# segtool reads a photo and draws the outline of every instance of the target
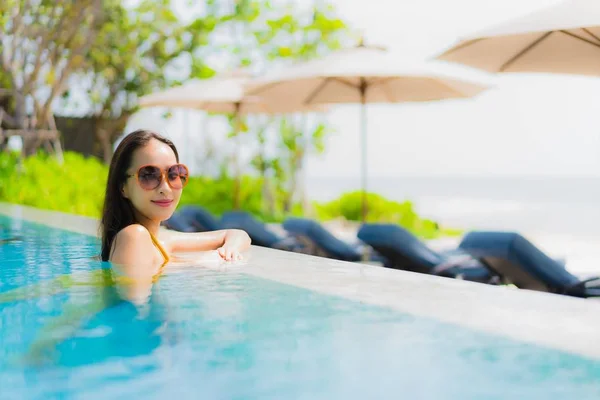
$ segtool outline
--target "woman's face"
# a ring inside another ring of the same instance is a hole
[[[140,167],[150,165],[157,166],[163,173],[172,165],[177,164],[177,160],[173,151],[168,145],[155,139],[151,139],[146,146],[140,148],[134,151],[130,167],[126,172],[130,177],[126,179],[123,189],[123,196],[131,201],[137,214],[135,218],[156,221],[163,221],[170,218],[178,204],[181,195],[182,189],[172,189],[168,184],[164,175],[159,186],[152,190],[145,190],[139,185],[137,174]]]

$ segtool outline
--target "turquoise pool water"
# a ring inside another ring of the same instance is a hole
[[[262,398],[327,399],[401,398],[414,399],[546,399],[551,398],[600,399],[600,362],[463,328],[286,285],[244,274],[242,269],[220,271],[198,268],[165,276],[154,286],[149,303],[138,307],[121,299],[113,288],[102,283],[110,265],[92,259],[99,253],[99,242],[94,238],[0,216],[0,399],[96,398],[249,399]],[[70,273],[78,284],[57,277]]]

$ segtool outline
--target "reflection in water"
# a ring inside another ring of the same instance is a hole
[[[0,245],[1,245],[13,242],[18,242],[24,240],[20,237],[10,237],[6,238],[0,238]]]
[[[175,337],[168,322],[169,314],[166,303],[153,281],[140,283],[127,278],[121,270],[116,271],[111,264],[93,260],[99,249],[99,241],[94,238],[23,222],[0,216],[0,258],[3,262],[0,274],[0,327],[10,327],[10,331],[0,335],[0,359],[12,361],[11,365],[31,366],[54,365],[82,365],[96,363],[114,356],[130,357],[149,353],[163,344],[172,341]]]
[[[59,343],[45,348],[53,348],[58,357],[58,364],[65,366],[70,366],[100,363],[114,357],[136,357],[150,354],[160,346],[174,344],[176,337],[169,323],[167,306],[156,289],[147,303],[141,304],[135,304],[120,297],[117,290],[113,286],[106,289],[101,296],[105,306],[88,317],[81,327]]]
[[[6,244],[14,242],[20,242],[24,239],[20,236],[13,236],[11,226],[6,223],[0,223],[0,245]]]
[[[63,275],[49,281],[0,293],[0,305],[58,295],[67,294],[70,300],[63,306],[60,314],[46,322],[38,332],[25,357],[25,363],[31,365],[53,364],[68,365],[80,365],[99,362],[114,356],[131,357],[150,353],[165,341],[172,341],[176,335],[169,331],[167,306],[156,288],[148,287],[152,294],[142,302],[134,303],[122,293],[127,293],[132,282],[120,283],[112,268],[103,268],[85,273]]]

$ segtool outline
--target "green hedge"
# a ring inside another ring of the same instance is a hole
[[[229,177],[216,178],[202,177],[192,177],[183,192],[180,202],[180,206],[192,204],[197,204],[201,205],[209,211],[217,215],[220,215],[232,209],[234,203],[233,194],[234,180]],[[264,180],[259,178],[244,176],[240,186],[240,207],[244,210],[249,212],[265,222],[279,222],[283,217],[281,207],[277,206],[272,209],[268,209],[263,199],[263,192]]]
[[[442,228],[434,221],[422,218],[418,215],[414,209],[413,203],[409,201],[399,202],[389,200],[382,196],[374,193],[368,193],[367,198],[368,212],[366,218],[366,222],[381,223],[394,223],[402,226],[417,235],[426,238],[433,238],[443,235],[459,235],[461,232],[457,230],[446,228]],[[330,202],[321,204],[315,203],[315,207],[318,219],[327,220],[341,216],[348,220],[357,221],[361,220],[362,210],[362,191],[356,191],[344,194],[340,198]]]
[[[17,155],[8,153],[0,153],[0,201],[94,217],[100,216],[108,169],[104,164],[94,158],[86,158],[77,153],[65,152],[63,164],[58,163],[55,158],[42,154],[27,158],[19,165]],[[394,202],[371,192],[368,196],[369,212],[366,221],[393,223],[399,224],[421,237],[432,238],[439,236],[460,234],[459,231],[439,228],[436,222],[418,217],[411,202]],[[183,193],[180,205],[199,204],[216,215],[220,215],[232,208],[233,200],[232,192],[233,182],[231,178],[216,179],[204,177],[192,177]],[[282,202],[276,200],[269,206],[263,199],[263,179],[245,176],[241,185],[241,208],[266,222],[281,222],[286,216],[282,208]],[[317,218],[324,221],[341,217],[355,221],[361,220],[361,192],[352,192],[330,202],[312,204]],[[295,204],[288,215],[301,216],[300,206]],[[282,199],[285,193],[276,193],[272,195],[277,199]]]
[[[16,154],[0,153],[0,200],[7,202],[31,206],[39,208],[95,217],[99,217],[103,201],[108,169],[103,163],[94,158],[86,158],[77,153],[67,151],[64,155],[64,163],[60,164],[53,156],[42,154],[24,159],[22,165],[18,165]]]

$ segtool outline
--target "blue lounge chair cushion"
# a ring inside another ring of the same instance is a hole
[[[197,231],[212,231],[221,229],[221,225],[217,218],[216,218],[209,212],[203,208],[199,206],[193,205],[189,205],[184,207],[178,212],[189,222],[187,223],[197,228]]]
[[[196,230],[188,221],[185,217],[180,214],[181,213],[176,212],[167,220],[163,222],[163,225],[170,229],[181,232],[195,232]]]
[[[277,247],[275,246],[285,238],[280,237],[266,228],[264,224],[256,219],[249,213],[241,211],[233,211],[223,214],[221,220],[221,224],[223,228],[240,229],[245,231],[250,237],[252,241],[252,244],[265,247]]]
[[[456,277],[460,276],[467,280],[488,281],[491,277],[490,271],[478,261],[471,258],[467,253],[455,251],[451,254],[439,253],[433,250],[411,233],[396,224],[363,224],[358,233],[359,239],[371,246],[385,257],[389,259],[391,264],[397,268],[426,273],[435,273],[439,266],[445,267],[441,275]]]
[[[313,220],[298,218],[290,218],[283,222],[284,229],[295,235],[300,235],[308,238],[333,258],[346,261],[360,261],[362,257],[362,253],[356,248],[337,238],[324,228],[321,224]]]
[[[563,291],[582,283],[579,279],[567,271],[563,265],[549,257],[521,235],[514,232],[498,232],[474,231],[467,234],[463,239],[459,247],[475,257],[486,259],[494,258],[501,259],[516,265],[530,275],[554,291]]]

